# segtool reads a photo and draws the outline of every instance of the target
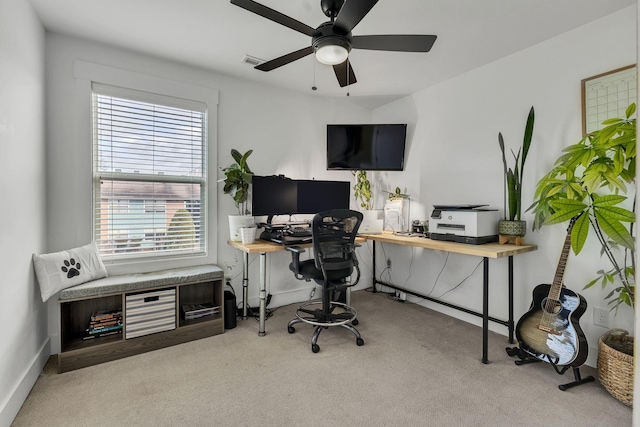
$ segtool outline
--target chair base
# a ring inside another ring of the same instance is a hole
[[[322,308],[322,301],[312,301],[299,307],[296,313],[296,318],[292,320],[288,323],[287,329],[289,333],[294,333],[295,329],[293,325],[303,322],[316,326],[311,341],[313,353],[317,353],[320,349],[317,341],[322,330],[332,327],[338,326],[352,332],[356,338],[356,345],[361,346],[365,344],[359,332],[352,324],[357,324],[357,313],[354,308],[343,303],[330,301],[330,307],[327,311]],[[308,309],[311,306],[318,306],[321,308],[312,310]],[[339,310],[339,312],[334,311]]]

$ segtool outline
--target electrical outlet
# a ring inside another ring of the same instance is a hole
[[[609,328],[609,314],[607,310],[603,308],[598,307],[594,307],[593,316],[593,321],[594,325],[600,326],[605,328]]]
[[[387,267],[390,271],[392,266],[391,260],[389,257],[387,260]]]
[[[406,292],[401,291],[397,290],[396,289],[395,294],[396,300],[401,301],[406,301]]]

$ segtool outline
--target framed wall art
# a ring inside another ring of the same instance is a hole
[[[601,128],[604,120],[615,117],[625,118],[626,108],[637,100],[637,68],[635,64],[620,68],[581,80],[582,102],[582,126],[583,136]]]

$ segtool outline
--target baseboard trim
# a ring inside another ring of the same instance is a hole
[[[25,372],[21,379],[16,385],[10,394],[0,408],[0,426],[5,427],[9,427],[14,420],[36,382],[51,354],[51,341],[49,336],[35,356],[30,366]]]

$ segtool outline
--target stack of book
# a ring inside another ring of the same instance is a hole
[[[114,310],[112,311],[100,311],[94,312],[91,316],[90,322],[85,335],[84,339],[90,339],[103,336],[122,333],[122,310]]]
[[[206,303],[204,304],[183,304],[182,308],[184,313],[184,320],[192,320],[207,316],[213,315],[219,313],[219,306],[214,306],[211,304]]]

